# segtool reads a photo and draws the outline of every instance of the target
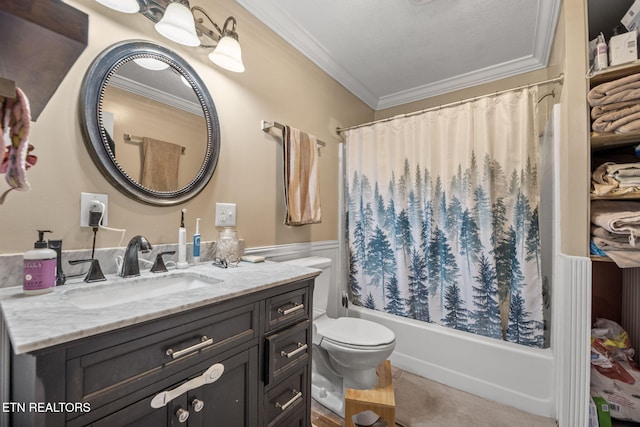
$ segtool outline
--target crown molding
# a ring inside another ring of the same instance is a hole
[[[319,67],[374,110],[379,110],[392,107],[462,89],[537,70],[547,66],[553,42],[555,29],[560,9],[560,1],[538,0],[538,17],[530,55],[500,64],[406,90],[379,97],[375,95],[360,81],[334,60],[328,51],[302,26],[282,9],[258,0],[235,0],[242,6]]]

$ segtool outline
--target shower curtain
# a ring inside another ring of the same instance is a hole
[[[537,88],[529,88],[505,93],[346,131],[347,235],[350,298],[354,304],[489,337],[536,347],[544,347],[543,314],[538,216],[539,194],[537,171],[538,157],[536,108]]]

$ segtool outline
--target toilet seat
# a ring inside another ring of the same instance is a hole
[[[314,325],[317,326],[317,333],[327,340],[339,345],[356,348],[384,346],[395,342],[395,336],[393,332],[387,328],[374,322],[358,318],[342,317],[334,319],[327,318],[314,320]]]

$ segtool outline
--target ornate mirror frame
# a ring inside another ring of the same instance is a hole
[[[209,183],[217,164],[220,148],[220,133],[218,117],[213,100],[202,80],[191,66],[182,58],[171,50],[148,41],[135,40],[116,43],[105,50],[95,58],[84,77],[80,93],[80,120],[86,147],[92,159],[105,178],[120,191],[132,199],[156,206],[169,206],[182,203],[196,196]],[[206,149],[202,164],[195,176],[187,185],[174,191],[159,191],[143,186],[125,172],[110,149],[107,136],[104,129],[101,112],[104,93],[110,79],[121,65],[136,58],[152,58],[167,63],[188,81],[195,93],[201,105],[207,129]]]

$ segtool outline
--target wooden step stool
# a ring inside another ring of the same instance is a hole
[[[395,427],[395,400],[392,379],[391,364],[388,359],[380,364],[376,370],[378,380],[376,386],[371,389],[363,390],[347,388],[345,392],[345,427],[355,427],[352,418],[353,415],[369,410],[374,412],[386,421],[388,427]]]

